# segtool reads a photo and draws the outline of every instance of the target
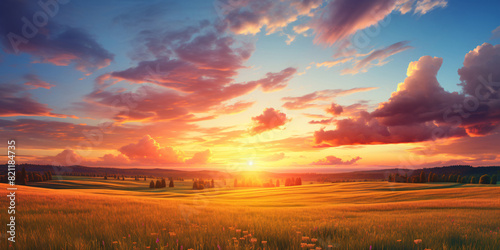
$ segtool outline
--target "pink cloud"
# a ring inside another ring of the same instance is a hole
[[[249,102],[239,101],[235,103],[230,105],[221,105],[221,106],[217,108],[217,113],[222,114],[234,114],[242,112],[245,110],[246,110],[255,104],[255,102]]]
[[[311,11],[319,7],[322,1],[320,0],[294,0],[285,2],[266,0],[258,0],[256,1],[239,1],[229,5],[224,14],[224,21],[231,31],[237,34],[249,34],[254,35],[260,32],[265,27],[266,33],[270,34],[281,31],[291,23],[296,21],[301,16],[309,15]]]
[[[212,155],[212,153],[208,148],[207,150],[200,152],[195,153],[192,158],[186,160],[185,163],[188,164],[206,164],[210,159]]]
[[[48,156],[40,157],[36,160],[43,164],[50,164],[56,166],[60,165],[61,166],[83,165],[87,164],[88,162],[86,158],[81,156],[75,151],[71,149],[66,149],[54,156]]]
[[[252,118],[255,124],[254,125],[251,129],[252,133],[258,134],[267,131],[277,128],[287,123],[287,122],[291,120],[287,118],[286,114],[274,109],[275,108],[268,108],[264,110],[263,114],[260,115]]]
[[[333,115],[339,115],[343,112],[343,108],[342,106],[335,103],[332,103],[330,107],[326,109],[326,112]]]
[[[484,136],[492,133],[500,123],[500,97],[498,93],[500,85],[493,80],[500,76],[496,68],[500,63],[500,45],[483,44],[467,54],[464,60],[464,66],[458,71],[461,80],[464,93],[448,92],[443,89],[437,80],[437,75],[442,63],[442,58],[425,56],[416,61],[409,64],[405,81],[399,85],[397,91],[392,93],[388,101],[380,103],[378,108],[370,113],[363,111],[348,119],[337,121],[335,130],[328,130],[322,129],[314,133],[316,144],[335,146],[344,145],[365,144],[406,143],[434,140],[438,138],[475,136]]]
[[[100,157],[100,161],[95,162],[94,164],[97,165],[127,165],[131,163],[131,162],[125,155],[121,154],[116,155],[110,154],[105,154],[104,156]]]
[[[132,143],[121,147],[117,150],[132,160],[138,160],[143,162],[154,163],[183,163],[183,153],[170,147],[163,147],[154,139],[150,135],[146,135],[136,143]]]
[[[250,103],[227,104],[233,99],[249,93],[260,87],[264,92],[275,91],[284,88],[296,73],[296,68],[287,68],[279,72],[268,72],[262,79],[240,83],[233,82],[238,70],[244,68],[243,64],[250,56],[254,49],[254,45],[247,41],[238,40],[223,30],[203,22],[198,25],[174,31],[160,32],[145,32],[137,42],[141,42],[137,47],[146,50],[141,54],[150,54],[142,57],[154,57],[154,59],[142,60],[136,66],[120,71],[111,72],[96,78],[96,90],[87,96],[86,102],[111,107],[116,110],[114,120],[121,122],[133,121],[147,123],[163,120],[185,119],[195,113],[203,113],[226,108],[230,111],[238,112],[249,107]],[[141,87],[135,91],[124,91],[111,86],[122,80],[138,84],[147,83],[154,83],[155,87],[147,86]],[[116,103],[117,99],[124,98],[130,101]]]
[[[86,72],[90,72],[108,66],[115,56],[105,49],[97,42],[93,36],[83,29],[72,27],[58,23],[56,20],[52,20],[42,27],[38,27],[26,18],[31,17],[40,10],[40,6],[36,2],[28,1],[2,1],[0,4],[0,41],[7,53],[27,53],[33,56],[36,62],[50,63],[60,66],[65,66],[73,64],[76,69]],[[23,29],[24,25],[31,27]],[[31,38],[26,39],[27,35]]]
[[[48,83],[40,79],[37,75],[31,74],[26,74],[24,77],[24,78],[27,82],[23,83],[26,85],[33,86],[30,88],[34,89],[41,88],[49,89],[53,87],[55,87],[55,85]]]
[[[77,118],[76,116],[53,113],[51,109],[46,104],[42,104],[33,99],[30,94],[26,92],[26,88],[22,86],[10,84],[0,84],[0,117],[25,116],[41,116],[50,117],[65,118],[69,117],[73,118]]]
[[[340,72],[343,74],[356,74],[362,72],[366,72],[370,68],[374,66],[379,66],[383,65],[387,63],[386,59],[393,55],[397,54],[403,51],[413,48],[413,47],[406,45],[410,42],[406,41],[402,41],[391,45],[382,49],[375,50],[369,53],[363,58],[359,60],[355,60],[351,68],[345,68]]]
[[[336,43],[342,48],[346,48],[348,44],[347,39],[354,35],[358,31],[363,30],[374,25],[376,25],[394,11],[398,11],[404,14],[413,9],[415,13],[423,15],[432,10],[439,7],[446,7],[447,0],[418,0],[414,5],[414,0],[360,0],[355,2],[348,0],[331,1],[314,16],[309,24],[298,27],[296,32],[302,33],[308,28],[312,29],[315,35],[314,42],[319,44],[332,45]]]
[[[343,160],[339,158],[332,155],[330,156],[326,156],[325,158],[321,159],[318,160],[310,164],[313,165],[353,165],[355,163],[363,158],[359,157],[360,156],[353,158],[350,160],[343,161]]]
[[[396,2],[393,0],[363,0],[354,2],[347,0],[338,0],[329,2],[325,8],[312,21],[310,25],[313,29],[315,34],[315,43],[318,43],[330,45],[349,37],[359,30],[362,30],[376,24],[392,12],[396,6]]]
[[[329,119],[316,120],[312,120],[307,123],[311,124],[317,124],[326,125],[331,124],[334,120],[333,118],[329,118]]]
[[[329,100],[335,97],[348,95],[360,92],[368,91],[376,89],[375,87],[367,87],[365,88],[354,88],[346,90],[339,89],[335,89],[327,90],[317,91],[298,97],[284,97],[280,100],[285,101],[283,107],[290,110],[297,110],[321,106],[323,106],[314,102],[320,101],[324,101]]]

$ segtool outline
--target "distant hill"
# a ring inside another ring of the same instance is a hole
[[[109,176],[115,175],[136,176],[160,177],[187,178],[232,178],[231,174],[218,171],[211,171],[207,170],[199,171],[186,171],[167,169],[153,168],[155,169],[127,168],[114,168],[94,167],[78,166],[80,165],[72,166],[57,166],[47,165],[25,164],[16,165],[16,170],[20,171],[24,166],[27,172],[45,172],[49,171],[56,175],[79,175],[83,174],[88,175],[99,175],[101,176],[106,174]],[[0,175],[5,175],[7,170],[6,165],[3,165],[0,170]]]
[[[292,178],[301,177],[303,181],[323,181],[327,182],[347,180],[385,180],[391,174],[396,174],[412,176],[413,175],[419,175],[422,170],[427,174],[430,172],[440,175],[449,175],[451,174],[465,176],[480,176],[484,174],[494,175],[495,174],[500,175],[500,166],[490,166],[474,167],[467,165],[459,165],[430,168],[416,169],[399,169],[401,168],[362,171],[356,171],[344,173],[277,173],[260,171],[258,172],[241,172],[229,173],[220,171],[206,170],[188,171],[156,168],[152,169],[130,168],[111,168],[97,167],[75,166],[59,166],[28,164],[21,164],[16,167],[19,172],[24,166],[28,172],[43,172],[50,171],[56,175],[62,174],[65,175],[78,175],[82,174],[89,175],[102,175],[106,174],[109,176],[114,175],[160,177],[187,178],[185,179],[197,178],[212,179],[210,178],[219,179],[243,178],[250,175],[257,176],[260,178],[270,178],[272,179],[294,177]],[[0,175],[5,175],[7,168],[4,164],[0,169]]]

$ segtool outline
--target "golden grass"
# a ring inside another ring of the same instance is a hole
[[[339,249],[401,249],[500,249],[499,236],[500,190],[498,186],[444,184],[401,184],[379,182],[322,184],[274,188],[218,188],[201,191],[190,190],[191,181],[177,183],[175,189],[150,190],[145,182],[123,181],[73,177],[67,180],[46,182],[35,187],[19,187],[17,214],[17,241],[15,245],[20,249],[97,249],[101,247],[119,249],[147,248],[172,249],[221,249],[307,249],[317,247]],[[6,197],[5,184],[0,184],[0,195]],[[0,222],[5,225],[8,217],[2,214]],[[7,208],[6,199],[1,199],[1,206]],[[418,245],[414,242],[419,239],[423,240]],[[49,189],[45,187],[56,187],[60,189]]]

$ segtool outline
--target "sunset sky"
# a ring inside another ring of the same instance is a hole
[[[8,0],[0,2],[0,75],[0,135],[4,142],[0,147],[5,152],[7,139],[16,138],[18,160],[27,163],[123,167],[156,167],[178,169],[212,169],[228,171],[259,170],[282,172],[328,172],[399,167],[416,168],[456,164],[487,165],[500,164],[500,2],[494,1],[412,0],[292,0],[288,1],[248,0],[140,1],[69,1],[41,0],[48,3],[45,7],[34,1]]]

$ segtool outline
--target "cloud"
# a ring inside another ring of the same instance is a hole
[[[276,153],[262,158],[262,160],[270,162],[277,161],[279,161],[285,158],[285,154],[282,152],[278,153]]]
[[[112,166],[119,165],[127,165],[131,163],[131,162],[125,155],[121,154],[114,155],[112,154],[105,154],[104,156],[100,157],[100,160],[93,163],[96,165],[108,165]]]
[[[174,149],[171,147],[163,147],[154,139],[150,135],[146,135],[136,143],[132,143],[121,147],[117,150],[126,156],[130,159],[146,163],[183,163],[183,153]]]
[[[392,12],[396,6],[396,2],[393,0],[362,0],[354,2],[347,0],[338,0],[334,1],[330,1],[319,14],[312,19],[310,26],[314,31],[315,36],[314,43],[331,45],[339,41],[349,37],[359,30],[362,30],[376,24]]]
[[[388,101],[380,103],[377,109],[370,113],[363,111],[348,119],[336,121],[336,130],[328,130],[322,129],[314,133],[315,143],[325,146],[337,146],[342,145],[367,144],[408,143],[455,137],[482,136],[490,134],[500,123],[500,98],[498,93],[500,84],[493,81],[500,77],[500,73],[496,69],[500,63],[500,45],[483,44],[467,54],[464,60],[464,66],[458,70],[462,83],[463,93],[447,92],[442,88],[437,80],[437,74],[443,62],[441,58],[425,56],[416,61],[409,64],[405,81],[399,84],[397,91],[392,93]]]
[[[0,3],[0,42],[3,46],[4,50],[9,53],[16,53],[23,52],[33,55],[36,60],[45,63],[50,63],[61,66],[66,66],[70,64],[74,64],[75,68],[81,71],[90,72],[108,66],[115,56],[102,47],[89,33],[82,29],[59,24],[50,18],[55,15],[62,5],[56,3],[57,8],[53,9],[49,12],[40,7],[37,2],[27,1],[23,1],[7,0]],[[45,20],[42,16],[46,16]]]
[[[335,89],[327,90],[317,91],[298,97],[284,97],[280,100],[285,101],[283,107],[290,110],[296,110],[322,106],[313,102],[320,101],[324,101],[329,100],[335,97],[349,95],[354,93],[368,91],[376,89],[376,87],[367,87],[365,88],[354,88],[346,90],[339,89]]]
[[[326,110],[327,113],[334,115],[339,115],[343,112],[343,108],[342,106],[335,103],[332,103],[330,107],[327,109]]]
[[[325,158],[321,159],[318,160],[310,164],[313,165],[353,165],[355,163],[363,158],[359,157],[360,156],[353,158],[350,160],[343,161],[343,160],[332,155],[330,156],[326,156]]]
[[[462,67],[458,71],[461,83],[459,85],[463,88],[463,92],[470,96],[462,103],[467,114],[462,120],[462,125],[465,126],[468,132],[473,135],[483,135],[488,133],[500,124],[500,73],[498,70],[500,63],[500,45],[493,45],[485,43],[466,54]]]
[[[41,116],[50,117],[65,118],[69,117],[73,118],[77,118],[76,116],[70,115],[59,114],[51,112],[52,110],[46,104],[42,104],[33,99],[29,93],[26,93],[26,87],[12,84],[0,84],[0,117],[25,116]]]
[[[286,114],[274,109],[275,108],[266,108],[262,114],[258,116],[254,117],[252,117],[253,122],[254,120],[254,125],[251,129],[252,133],[257,134],[277,128],[287,123],[287,122],[291,120],[287,118]]]
[[[413,148],[408,151],[420,155],[430,156],[439,155],[443,155],[455,157],[457,156],[475,158],[479,158],[487,155],[492,156],[500,156],[498,142],[500,139],[500,133],[496,132],[487,136],[475,137],[464,137],[449,141],[443,141],[435,142],[431,145],[424,144],[423,146]]]
[[[450,126],[437,126],[431,122],[397,126],[388,126],[381,124],[377,119],[370,117],[369,113],[365,112],[359,117],[346,119],[336,121],[336,130],[326,130],[323,128],[314,132],[314,137],[316,145],[327,146],[356,145],[363,144],[385,144],[408,143],[425,141],[433,139],[434,133],[439,130],[443,135],[443,137],[458,137],[466,135],[465,130],[458,128],[454,128]]]
[[[418,60],[409,64],[407,72],[407,77],[404,82],[398,85],[398,90],[392,94],[389,100],[380,104],[378,108],[372,114],[373,117],[377,117],[382,124],[389,126],[416,124],[436,120],[443,120],[443,114],[445,110],[454,105],[462,102],[463,96],[456,92],[451,93],[444,90],[440,85],[437,79],[437,75],[442,63],[442,58],[424,56]]]
[[[484,86],[479,90],[488,90],[489,93],[491,89],[495,90],[496,87],[500,87],[500,74],[498,67],[500,64],[500,45],[492,45],[488,43],[484,43],[468,53],[466,55],[464,59],[463,66],[457,71],[460,76],[461,85],[463,88],[465,93],[472,95],[477,95],[478,88],[481,88],[480,86]]]
[[[266,77],[257,81],[257,84],[260,85],[263,91],[266,92],[274,91],[282,89],[286,87],[288,83],[296,72],[298,71],[296,70],[298,69],[289,67],[277,73],[274,73],[270,72],[266,74]]]
[[[354,60],[352,68],[346,68],[341,71],[342,74],[356,74],[362,72],[366,72],[370,68],[374,66],[379,66],[383,65],[387,63],[386,59],[391,56],[406,50],[413,48],[413,47],[406,45],[410,42],[406,41],[395,43],[389,46],[382,49],[375,50],[371,52],[365,57],[359,60]]]
[[[54,156],[49,156],[39,157],[37,160],[42,162],[46,164],[51,164],[56,166],[60,165],[62,166],[83,165],[87,163],[88,163],[86,158],[81,156],[76,152],[70,149],[66,149]]]
[[[50,84],[40,79],[37,75],[31,74],[27,74],[23,77],[27,82],[23,83],[26,85],[32,86],[31,89],[32,89],[42,88],[49,89],[56,86],[52,84]]]
[[[494,40],[500,38],[500,26],[499,26],[496,28],[491,32],[492,34],[490,38],[490,40]]]
[[[217,113],[220,114],[234,114],[242,112],[246,110],[255,104],[255,102],[249,102],[239,101],[235,103],[230,105],[221,105],[221,106],[217,108]]]
[[[414,13],[417,14],[423,15],[434,9],[439,7],[443,8],[447,6],[447,0],[420,0],[418,1],[417,1],[415,6]]]
[[[228,1],[232,3],[224,5],[224,22],[233,33],[240,34],[249,34],[254,35],[260,32],[265,25],[266,34],[271,34],[282,30],[291,23],[296,21],[301,16],[309,15],[312,10],[320,6],[322,0],[294,0],[285,2],[266,0],[260,0],[256,1]]]
[[[186,160],[185,163],[188,164],[206,164],[210,159],[212,155],[211,151],[208,148],[207,150],[200,152],[195,153],[192,158]]]
[[[233,99],[249,93],[260,87],[265,92],[274,91],[284,88],[296,73],[296,68],[286,68],[279,72],[268,72],[263,78],[252,81],[237,83],[234,79],[254,50],[254,45],[247,41],[238,40],[205,20],[194,26],[189,26],[174,30],[153,32],[148,30],[143,31],[138,39],[137,48],[143,48],[141,59],[136,66],[124,70],[111,72],[96,78],[96,89],[86,97],[86,102],[119,109],[113,119],[122,122],[139,121],[145,123],[163,120],[186,119],[194,119],[192,113],[212,112],[218,108],[234,109],[235,113],[249,107],[250,103],[227,104]],[[133,91],[124,91],[114,87],[120,81],[126,81],[139,84],[152,83],[157,85],[153,87],[145,85]],[[134,104],[132,109],[129,102],[115,104],[115,99],[121,99],[126,96]],[[142,58],[151,58],[146,60]]]
[[[356,2],[348,0],[331,1],[315,15],[307,25],[302,25],[296,29],[296,33],[303,33],[309,28],[313,30],[315,36],[314,42],[318,44],[332,45],[338,43],[341,49],[346,48],[348,44],[347,40],[357,32],[377,24],[382,21],[394,11],[400,11],[403,15],[414,8],[414,12],[422,15],[438,7],[446,7],[447,0],[419,0],[414,5],[414,0],[361,0]]]
[[[319,124],[326,125],[331,124],[334,120],[333,118],[329,118],[329,119],[316,120],[312,120],[307,123],[311,124]]]
[[[353,60],[355,58],[351,57],[346,57],[348,58],[342,58],[337,60],[331,61],[327,61],[320,63],[318,63],[317,62],[316,67],[325,67],[330,68],[334,66],[348,62]]]

